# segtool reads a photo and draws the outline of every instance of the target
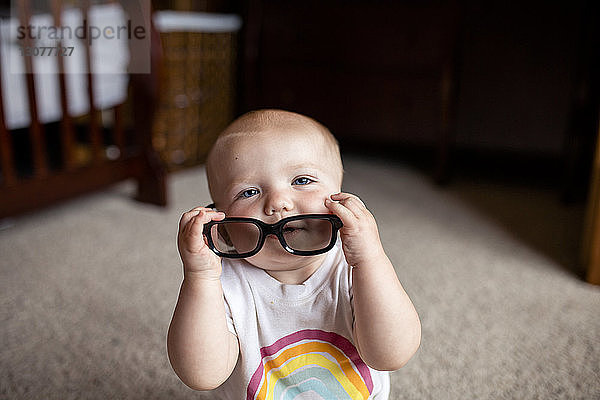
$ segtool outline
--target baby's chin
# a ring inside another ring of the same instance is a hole
[[[317,270],[321,267],[324,259],[324,254],[313,256],[295,256],[290,253],[287,262],[283,260],[269,260],[268,265],[260,261],[264,260],[253,260],[256,256],[247,259],[252,265],[264,271],[273,278],[284,284],[298,285],[304,282]]]
[[[299,256],[289,253],[282,249],[283,254],[279,254],[275,256],[260,254],[260,253],[245,260],[255,267],[265,270],[276,270],[280,271],[289,270],[294,270],[302,267],[303,261],[302,259],[308,259],[312,257]]]
[[[244,259],[255,267],[267,271],[292,271],[300,269],[313,264],[316,261],[322,257],[322,255],[310,256],[302,256],[294,255],[281,248],[281,251],[264,252],[265,248],[263,248],[259,253],[254,256]]]

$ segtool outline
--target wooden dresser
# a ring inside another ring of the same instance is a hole
[[[438,146],[438,164],[442,164],[453,126],[456,52],[459,34],[459,8],[455,2],[423,1],[286,1],[261,0],[249,2],[246,18],[242,79],[243,93],[242,111],[265,107],[284,108],[309,115],[329,127],[344,147],[364,147],[376,143],[378,148],[400,145]]]

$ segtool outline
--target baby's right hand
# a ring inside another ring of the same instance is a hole
[[[183,263],[185,276],[188,277],[192,275],[208,279],[220,279],[221,269],[221,260],[207,245],[203,233],[204,224],[212,220],[221,220],[225,217],[225,213],[202,207],[197,207],[183,214],[179,223],[178,244],[179,253]]]

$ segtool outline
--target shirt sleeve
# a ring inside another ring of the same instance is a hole
[[[226,314],[226,320],[227,326],[229,331],[237,337],[238,336],[235,327],[233,319],[231,314],[231,310],[228,302],[226,298],[224,296],[224,302]]]
[[[231,264],[231,260],[225,259],[222,262],[221,286],[222,284],[224,305],[226,316],[226,321],[228,329],[231,333],[238,337],[233,317],[232,308],[236,310],[235,300],[235,296],[234,294],[239,292],[239,287],[238,277],[233,273],[234,269]]]
[[[354,327],[355,317],[354,311],[353,294],[353,267],[348,265],[347,267],[348,289],[349,294],[350,304],[352,315],[352,327]]]

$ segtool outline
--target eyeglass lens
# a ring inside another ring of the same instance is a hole
[[[303,251],[312,251],[324,249],[329,245],[332,239],[332,235],[333,227],[331,221],[322,219],[302,219],[288,222],[281,227],[281,231],[287,246],[294,250]],[[215,248],[220,252],[226,254],[242,254],[252,252],[259,246],[261,237],[261,231],[258,225],[248,222],[224,222],[211,226],[211,235]]]
[[[251,252],[258,246],[260,238],[261,232],[260,228],[256,224],[244,222],[226,222],[211,226],[211,234],[215,248],[219,251],[226,254],[241,254]]]
[[[327,247],[331,240],[332,234],[332,225],[329,220],[313,219],[305,219],[301,220],[291,221],[282,226],[282,231],[284,239],[287,245],[294,250],[305,251],[319,250]]]

